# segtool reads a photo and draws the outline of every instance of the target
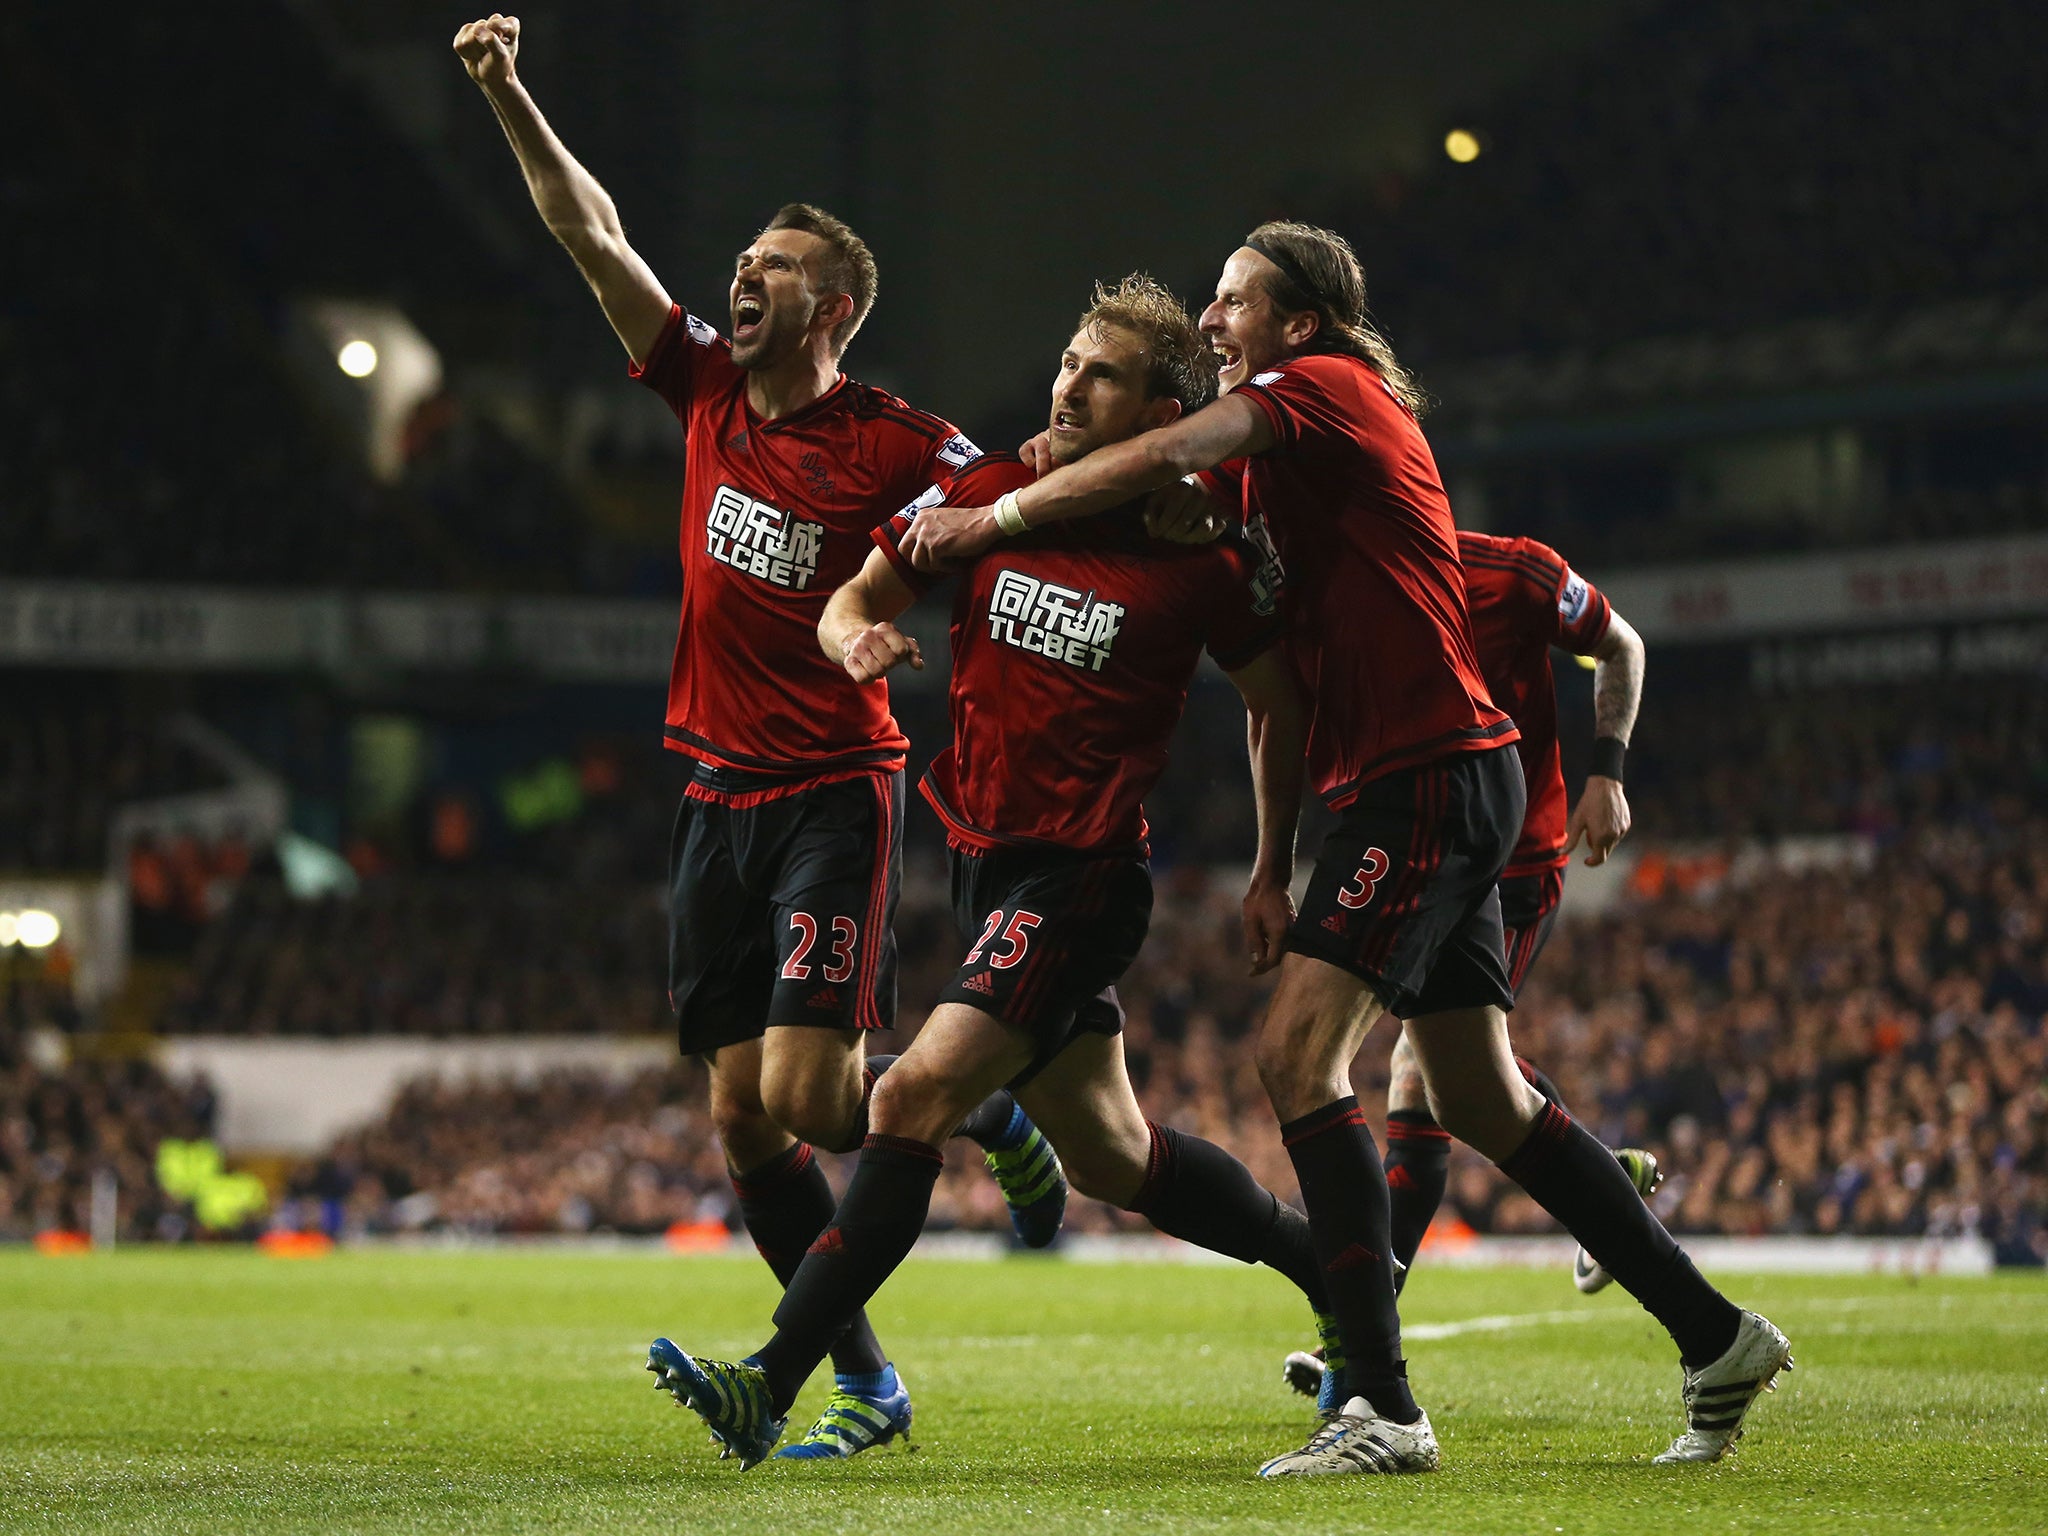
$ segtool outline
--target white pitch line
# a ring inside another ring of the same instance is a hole
[[[1402,1332],[1403,1339],[1430,1342],[1455,1338],[1474,1333],[1504,1331],[1519,1327],[1585,1322],[1635,1316],[1636,1314],[1607,1308],[1589,1309],[1584,1308],[1512,1315],[1496,1314],[1449,1322],[1403,1325]]]

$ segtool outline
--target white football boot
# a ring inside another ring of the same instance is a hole
[[[1438,1444],[1426,1414],[1412,1424],[1398,1424],[1380,1417],[1364,1397],[1353,1397],[1344,1404],[1342,1411],[1321,1423],[1301,1450],[1276,1457],[1259,1468],[1261,1477],[1305,1476],[1347,1474],[1390,1474],[1435,1471],[1441,1462]]]
[[[1739,1440],[1748,1409],[1761,1393],[1775,1390],[1778,1372],[1794,1367],[1789,1341],[1774,1325],[1756,1313],[1743,1311],[1734,1342],[1717,1360],[1697,1370],[1684,1369],[1682,1399],[1689,1428],[1653,1461],[1659,1464],[1717,1461]]]

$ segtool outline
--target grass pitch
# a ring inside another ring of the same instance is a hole
[[[1305,1341],[1307,1315],[1277,1276],[1237,1268],[913,1261],[879,1297],[873,1318],[915,1394],[917,1450],[884,1449],[840,1465],[768,1463],[748,1474],[714,1460],[697,1421],[656,1394],[640,1367],[654,1333],[717,1356],[743,1353],[763,1338],[773,1283],[753,1259],[554,1252],[351,1252],[297,1264],[219,1249],[57,1259],[0,1250],[0,1529],[12,1531],[568,1531],[756,1532],[1237,1531],[1451,1532],[2048,1530],[2048,1285],[2039,1275],[1979,1280],[1751,1278],[1729,1287],[1792,1334],[1799,1365],[1758,1409],[1737,1457],[1710,1469],[1649,1466],[1680,1425],[1674,1352],[1623,1294],[1578,1298],[1562,1274],[1419,1272],[1406,1301],[1412,1377],[1444,1444],[1440,1475],[1259,1483],[1252,1469],[1305,1437],[1310,1415],[1278,1382],[1280,1355]],[[791,1421],[799,1432],[821,1395],[816,1383]]]

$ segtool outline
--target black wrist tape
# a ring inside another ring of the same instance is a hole
[[[1624,780],[1624,762],[1626,749],[1623,742],[1614,737],[1599,737],[1594,741],[1589,771],[1589,775],[1609,778],[1619,783]]]

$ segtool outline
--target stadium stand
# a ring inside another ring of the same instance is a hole
[[[1609,1141],[1654,1147],[1673,1172],[1661,1201],[1678,1229],[1730,1233],[1986,1234],[2008,1262],[2038,1262],[2048,1248],[2039,1217],[2048,1196],[2048,973],[2048,823],[2037,812],[2048,760],[2038,702],[2028,691],[1991,684],[1853,689],[1804,704],[1797,729],[1725,728],[1696,759],[1646,767],[1638,825],[1687,832],[1677,844],[1645,829],[1626,895],[1609,911],[1562,925],[1516,1013],[1517,1041]],[[301,1218],[378,1230],[640,1230],[727,1214],[722,1167],[707,1137],[701,1072],[681,1066],[620,1085],[567,1076],[540,1088],[415,1086],[388,1117],[300,1175]],[[642,896],[639,959],[618,946],[623,907],[551,942],[537,887],[506,895],[533,926],[483,939],[479,901],[394,895],[345,920],[330,911],[282,941],[260,925],[238,929],[234,951],[274,953],[266,1003],[239,1016],[340,1030],[385,1006],[405,1009],[415,1027],[456,1032],[533,1007],[557,1028],[661,1027],[659,1002],[600,1014],[602,977],[659,972],[659,912]],[[1152,938],[1123,988],[1132,1071],[1149,1112],[1227,1144],[1277,1190],[1292,1187],[1244,1041],[1264,997],[1237,959],[1235,882],[1203,862],[1163,866]],[[902,916],[907,1022],[949,966],[956,943],[936,885],[913,883]],[[1545,1218],[1474,1158],[1456,1163],[1447,1213],[1479,1232],[1542,1231]],[[955,1158],[933,1209],[939,1225],[1001,1229],[1004,1213],[967,1159]],[[318,923],[337,923],[329,956],[381,955],[361,982],[316,967]],[[497,995],[478,982],[482,957],[530,949]],[[1078,1231],[1126,1226],[1114,1212],[1089,1206],[1072,1217]],[[1360,1064],[1361,1083],[1383,1089],[1384,1040]],[[1744,717],[1706,691],[1694,696],[1724,723]],[[1659,727],[1684,741],[1677,709],[1662,706]],[[286,922],[273,894],[249,909]],[[1744,835],[1759,826],[1786,840],[1772,845]]]
[[[2043,109],[2043,84],[2030,66],[2045,41],[2039,10],[1978,0],[1935,9],[1906,0],[1803,0],[1762,8],[1730,0],[1650,8],[1610,41],[1484,114],[1484,152],[1472,163],[1418,182],[1386,181],[1367,194],[1331,195],[1327,223],[1355,232],[1379,291],[1403,296],[1399,342],[1420,365],[1514,351],[1547,351],[1701,330],[1722,333],[1782,320],[2038,287],[2037,253],[2048,234],[2048,153],[2035,129]]]
[[[397,295],[445,332],[467,339],[462,315],[447,302],[486,275],[501,293],[518,293],[518,278],[458,216],[418,164],[329,65],[288,8],[239,0],[209,16],[252,48],[300,67],[224,77],[206,31],[145,15],[110,39],[59,7],[8,21],[0,123],[23,151],[0,180],[0,214],[11,231],[0,256],[0,444],[10,505],[3,547],[8,575],[304,585],[558,589],[605,565],[613,554],[537,456],[459,394],[427,402],[408,435],[409,465],[399,485],[378,485],[322,414],[290,362],[292,304],[303,295],[371,291]],[[303,168],[283,145],[324,143],[321,198],[303,195]],[[415,232],[400,252],[383,234],[395,222]],[[91,98],[92,113],[68,110],[69,100]]]
[[[166,1139],[210,1136],[215,1107],[212,1090],[202,1078],[175,1083],[144,1060],[106,1061],[76,1060],[61,1068],[37,1056],[30,1043],[39,1031],[75,1029],[75,1011],[64,987],[44,979],[23,977],[0,965],[0,1236],[16,1241],[53,1231],[86,1232],[92,1229],[92,1177],[101,1170],[112,1173],[118,1189],[117,1228],[120,1239],[179,1240],[195,1232],[187,1203],[165,1193],[155,1173],[160,1145]]]

